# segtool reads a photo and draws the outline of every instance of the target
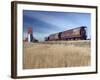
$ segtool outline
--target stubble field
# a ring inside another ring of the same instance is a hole
[[[26,42],[22,44],[24,44],[23,47],[23,69],[27,69],[40,68],[51,68],[66,67],[74,67],[85,66],[89,66],[91,61],[89,60],[91,60],[90,47],[91,43],[90,45],[90,40],[82,40],[77,41],[50,41],[46,42],[34,43],[28,43]]]

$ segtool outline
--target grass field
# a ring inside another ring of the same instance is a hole
[[[89,40],[83,40],[81,41],[51,41],[47,42],[33,43],[24,43],[24,47],[23,49],[24,53],[22,54],[24,54],[23,59],[23,68],[26,69],[41,68],[51,68],[64,67],[68,67],[83,66],[89,66],[91,61],[90,62],[91,58],[90,45],[91,45]]]

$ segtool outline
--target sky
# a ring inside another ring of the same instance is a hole
[[[32,27],[33,31],[33,34],[34,38],[35,38],[40,41],[44,41],[44,38],[50,35],[51,34],[63,31],[74,28],[82,26],[86,26],[87,27],[86,31],[87,29],[87,38],[90,38],[91,37],[90,32],[91,34],[91,14],[89,13],[81,13],[77,12],[79,13],[73,12],[61,12],[45,11],[41,11],[27,10],[23,10],[23,38],[26,38],[27,37],[27,33],[28,27]]]

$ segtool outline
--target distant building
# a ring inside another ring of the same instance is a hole
[[[34,40],[33,35],[32,27],[29,27],[28,30],[28,42],[33,42],[33,38]]]
[[[38,40],[36,40],[33,36],[33,32],[32,27],[29,27],[27,31],[27,37],[22,41],[26,42],[30,42],[28,43],[33,42],[38,42]]]

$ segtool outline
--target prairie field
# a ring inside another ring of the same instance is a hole
[[[79,40],[75,41],[49,41],[45,42],[33,43],[24,42],[23,45],[24,43],[23,48],[23,69],[27,69],[40,68],[51,68],[66,67],[72,67],[87,66],[92,65],[90,64],[91,60],[91,50],[90,46],[91,48],[90,40]]]

